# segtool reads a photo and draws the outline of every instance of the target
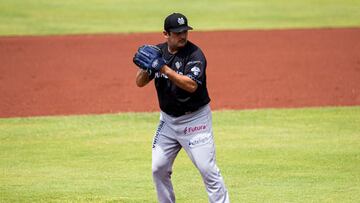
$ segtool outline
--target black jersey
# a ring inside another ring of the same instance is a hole
[[[179,74],[188,76],[197,83],[198,87],[194,93],[188,92],[178,87],[163,74],[159,73],[153,74],[149,77],[152,79],[155,78],[155,85],[157,92],[160,108],[164,112],[170,115],[177,117],[196,110],[210,102],[206,84],[206,70],[207,62],[202,50],[188,40],[186,45],[175,54],[170,54],[168,50],[168,44],[164,43],[157,45],[163,51],[163,56],[166,61],[168,66]]]

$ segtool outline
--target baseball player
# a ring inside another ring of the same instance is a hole
[[[136,82],[137,86],[142,87],[146,85],[153,79],[156,87],[160,109],[160,121],[153,140],[152,151],[152,168],[153,178],[156,188],[159,203],[171,203],[175,202],[175,196],[171,180],[173,162],[182,147],[200,172],[208,194],[209,202],[214,203],[225,203],[229,202],[229,196],[222,177],[216,164],[211,111],[209,104],[210,100],[207,89],[206,82],[206,72],[207,61],[201,49],[191,42],[187,40],[188,34],[188,30],[192,30],[185,16],[179,13],[173,13],[165,18],[163,32],[166,42],[155,46],[149,45],[145,45],[139,48],[133,59],[134,63],[140,68],[136,76]]]

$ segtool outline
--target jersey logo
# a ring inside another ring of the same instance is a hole
[[[192,68],[191,67],[191,72],[196,76],[198,76],[199,75],[201,71],[199,67],[195,66]]]
[[[179,25],[183,25],[185,22],[184,18],[182,17],[181,17],[177,19],[177,21]]]
[[[176,68],[178,69],[182,66],[182,62],[177,61],[175,64]]]
[[[164,78],[168,79],[168,78],[165,74],[158,72],[155,73],[155,78]]]

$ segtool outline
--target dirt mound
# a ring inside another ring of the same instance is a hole
[[[323,106],[360,105],[360,29],[325,29],[311,30],[240,31],[190,32],[190,39],[202,48],[208,60],[208,86],[212,100],[211,105],[213,109],[233,109]],[[48,115],[89,114],[136,111],[159,111],[155,90],[152,84],[144,88],[137,88],[134,81],[136,69],[132,63],[132,57],[138,46],[145,43],[156,44],[164,40],[161,33],[139,34],[67,36],[37,37],[0,37],[0,44],[0,117],[10,117]]]

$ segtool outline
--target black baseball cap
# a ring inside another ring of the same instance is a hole
[[[164,22],[164,30],[168,32],[177,32],[175,33],[182,32],[188,30],[193,30],[193,28],[189,26],[188,25],[188,21],[186,17],[183,14],[179,13],[174,13],[168,16],[167,16]]]

